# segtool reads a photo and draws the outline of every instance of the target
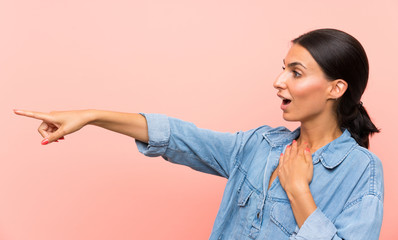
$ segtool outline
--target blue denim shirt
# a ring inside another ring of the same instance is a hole
[[[148,156],[161,156],[170,162],[186,165],[196,170],[224,177],[228,179],[220,207],[209,239],[235,239],[239,240],[250,239],[334,239],[365,239],[369,240],[378,239],[382,223],[384,190],[382,166],[380,161],[373,153],[358,145],[347,130],[338,138],[319,149],[312,155],[314,167],[310,189],[317,208],[298,229],[288,198],[277,177],[268,190],[269,182],[271,175],[278,165],[279,156],[291,142],[299,136],[300,128],[292,132],[283,127],[274,128],[264,126],[244,132],[230,133],[223,133],[197,128],[194,124],[158,114],[143,114],[146,118],[148,125],[149,140],[148,144],[136,141],[139,151]]]

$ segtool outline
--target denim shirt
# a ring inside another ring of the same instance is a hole
[[[273,128],[266,126],[243,132],[231,133],[224,133],[198,128],[194,124],[159,114],[143,114],[147,119],[149,139],[148,144],[136,140],[139,151],[147,156],[160,156],[173,163],[186,165],[196,170],[224,177],[228,179],[218,213],[209,239],[234,239],[238,240],[253,239],[334,239],[358,239],[377,240],[380,232],[383,214],[383,197],[384,191],[383,174],[381,162],[373,153],[358,145],[347,130],[338,138],[319,149],[312,155],[314,168],[310,189],[317,208],[306,220],[302,226],[298,228],[289,200],[277,177],[268,188],[271,175],[278,165],[279,156],[291,142],[299,136],[300,132],[299,128],[292,132],[283,127]]]

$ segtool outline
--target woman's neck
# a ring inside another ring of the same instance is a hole
[[[313,122],[312,123],[308,122],[301,122],[300,135],[297,141],[299,147],[304,146],[305,143],[308,143],[312,153],[327,144],[339,137],[342,133],[342,132],[337,122],[337,120],[333,120],[329,118],[330,119],[317,124]]]

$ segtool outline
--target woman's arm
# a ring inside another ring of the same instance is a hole
[[[148,127],[149,143],[144,143],[140,141],[136,141],[138,150],[145,155],[151,157],[161,156],[168,161],[174,163],[188,166],[198,171],[228,178],[231,172],[238,160],[238,153],[243,154],[239,149],[246,141],[250,141],[251,136],[255,135],[256,130],[251,130],[244,132],[237,132],[233,133],[223,132],[219,132],[207,129],[199,128],[195,124],[161,114],[143,114],[146,119]]]
[[[89,124],[97,126],[116,132],[129,136],[138,140],[146,143],[149,141],[148,132],[148,128],[147,123],[145,117],[140,114],[136,113],[124,113],[107,111],[91,110],[91,120]]]
[[[235,162],[235,157],[244,139],[248,140],[255,131],[240,132],[234,133],[224,133],[196,127],[194,124],[160,114],[140,114],[93,110],[83,110],[45,113],[20,110],[13,110],[16,114],[33,118],[38,119],[43,121],[38,130],[44,139],[41,144],[46,144],[56,141],[66,135],[74,132],[89,124],[97,126],[135,138],[139,151],[148,156],[160,156],[174,163],[186,165],[196,170],[225,177],[228,177],[231,170]]]
[[[43,145],[56,141],[69,134],[79,130],[83,127],[90,124],[123,134],[134,138],[142,142],[148,142],[148,126],[145,117],[140,114],[134,113],[126,113],[106,111],[96,110],[59,111],[47,113],[21,110],[13,110],[16,114],[41,120],[43,120],[38,130],[45,140],[41,141]]]

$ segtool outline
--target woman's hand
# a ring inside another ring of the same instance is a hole
[[[313,166],[311,153],[308,145],[305,143],[305,149],[299,149],[295,140],[293,143],[287,147],[284,154],[281,154],[278,169],[278,175],[280,182],[286,193],[290,201],[295,218],[298,225],[300,227],[316,208],[309,186],[313,176]]]
[[[38,130],[41,135],[44,139],[42,142],[43,145],[56,141],[59,139],[63,139],[64,136],[79,130],[90,122],[90,110],[66,111],[56,111],[48,113],[20,110],[14,110],[15,114],[42,120],[42,122],[39,127]]]
[[[292,145],[287,146],[285,153],[280,156],[278,175],[282,186],[286,192],[289,198],[306,191],[309,191],[309,183],[311,182],[313,174],[313,168],[312,157],[307,143],[304,150],[299,151],[296,141],[293,141]]]
[[[96,110],[91,110],[65,111],[59,111],[47,113],[19,110],[13,110],[16,114],[41,120],[42,122],[38,129],[39,133],[45,138],[42,142],[43,145],[62,139],[66,135],[74,132],[89,124],[97,126],[132,137],[142,142],[149,142],[148,127],[145,117],[137,113],[125,113],[108,111]]]

